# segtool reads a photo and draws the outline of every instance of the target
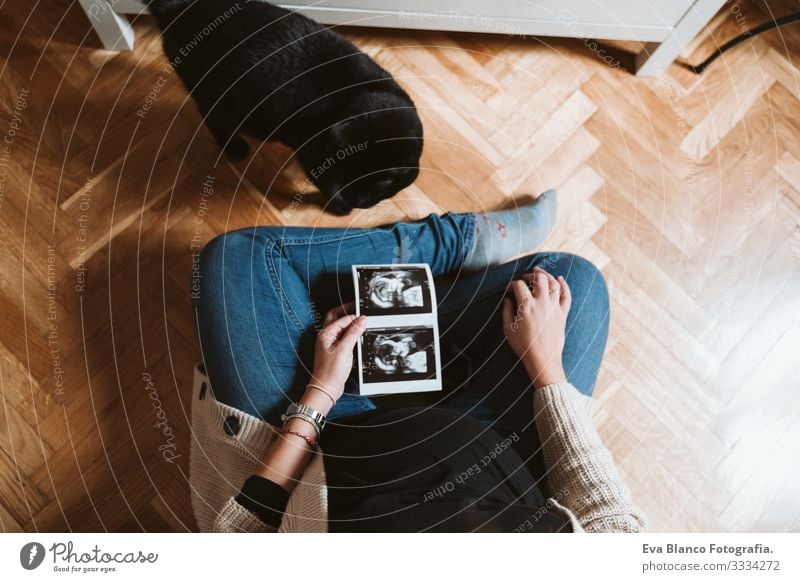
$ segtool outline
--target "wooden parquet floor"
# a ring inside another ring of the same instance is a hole
[[[581,253],[599,264],[609,281],[613,302],[611,338],[597,390],[597,422],[639,504],[647,511],[655,531],[800,531],[800,470],[800,389],[800,26],[769,32],[729,52],[699,78],[676,63],[662,79],[639,80],[621,69],[631,69],[630,45],[615,44],[610,67],[584,41],[346,28],[344,33],[396,75],[417,102],[427,133],[422,173],[415,184],[390,201],[341,219],[321,212],[315,195],[291,204],[300,179],[286,149],[264,144],[244,163],[223,159],[180,83],[168,69],[151,19],[136,20],[137,48],[132,54],[104,52],[76,2],[0,4],[0,314],[0,529],[7,531],[183,531],[194,527],[187,491],[191,365],[200,357],[188,300],[194,252],[218,233],[255,224],[368,226],[448,211],[471,211],[505,205],[517,194],[560,189],[559,223],[545,247]],[[796,3],[745,1],[727,5],[687,52],[685,61],[697,63],[720,43],[771,18],[796,10]]]

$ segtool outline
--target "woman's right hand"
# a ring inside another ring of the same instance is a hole
[[[565,339],[566,320],[571,304],[571,295],[568,285],[563,277],[556,278],[537,267],[530,273],[523,275],[522,279],[513,281],[509,289],[514,293],[515,302],[508,298],[503,299],[503,315],[504,333],[511,348],[523,363],[536,388],[553,383],[566,382],[562,359]]]
[[[366,317],[345,314],[352,304],[338,306],[327,313],[323,322],[323,327],[317,336],[312,377],[312,382],[320,385],[326,389],[337,400],[343,392],[345,383],[352,371],[354,347],[366,328]]]

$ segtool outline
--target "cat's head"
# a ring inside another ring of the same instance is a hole
[[[380,94],[368,94],[350,103],[345,119],[325,130],[315,145],[312,159],[301,160],[310,178],[329,199],[328,209],[337,214],[347,214],[354,208],[369,208],[412,184],[419,173],[419,161],[422,150],[422,124],[411,101],[391,100]]]

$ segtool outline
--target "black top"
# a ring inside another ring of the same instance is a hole
[[[328,494],[329,530],[333,532],[486,531],[541,531],[546,532],[571,531],[569,523],[547,508],[546,501],[536,481],[515,448],[517,435],[504,436],[471,418],[447,409],[422,407],[372,411],[329,424],[322,439]],[[250,477],[236,500],[267,523],[277,527],[288,500],[288,493],[265,478]]]

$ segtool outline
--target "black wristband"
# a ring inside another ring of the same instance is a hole
[[[253,474],[245,481],[240,492],[234,500],[266,524],[277,529],[280,525],[290,494],[284,489],[270,480]]]

